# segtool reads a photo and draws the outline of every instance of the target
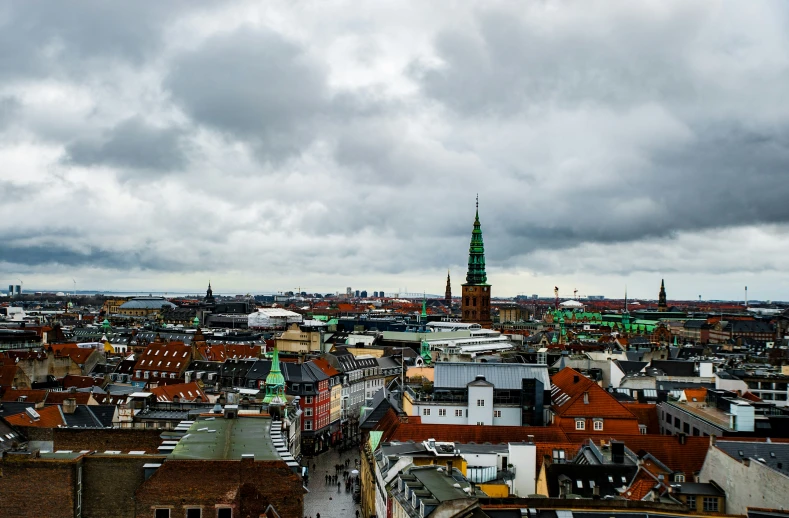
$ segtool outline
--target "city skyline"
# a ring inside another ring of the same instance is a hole
[[[789,112],[783,101],[789,88],[789,5],[779,2],[601,2],[588,9],[586,3],[459,3],[450,8],[420,1],[365,4],[272,2],[264,4],[239,0],[211,6],[179,1],[155,5],[70,3],[65,5],[11,4],[0,18],[0,48],[15,50],[0,60],[0,160],[4,164],[0,179],[0,282],[36,289],[76,289],[201,292],[209,278],[224,292],[305,290],[327,293],[357,285],[376,290],[442,293],[448,267],[457,293],[465,275],[475,196],[478,192],[488,272],[494,298],[530,294],[595,295],[655,299],[664,277],[669,300],[743,299],[746,284],[753,299],[783,300],[789,290],[789,221],[786,138]]]

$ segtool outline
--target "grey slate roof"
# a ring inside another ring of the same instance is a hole
[[[716,446],[733,458],[741,461],[746,458],[755,459],[775,470],[780,472],[785,475],[789,475],[789,443],[757,442],[717,441]]]
[[[434,388],[464,388],[479,375],[485,376],[486,380],[492,383],[496,389],[521,390],[523,378],[538,379],[543,383],[544,389],[549,390],[551,386],[547,365],[529,364],[499,363],[442,362],[436,362],[434,369]]]
[[[119,307],[122,309],[159,309],[163,306],[170,308],[176,308],[177,306],[163,298],[159,297],[140,297],[133,299],[126,302]]]

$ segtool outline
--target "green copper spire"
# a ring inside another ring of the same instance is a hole
[[[487,285],[487,279],[485,267],[484,247],[478,208],[478,197],[477,195],[476,210],[476,214],[472,234],[469,251],[468,271],[466,279],[466,284],[477,285]]]
[[[426,304],[426,299],[423,294],[423,301],[422,305],[421,318],[423,318],[423,319],[427,317]]]
[[[271,403],[275,397],[279,397],[284,404],[284,397],[285,381],[280,369],[278,354],[278,349],[275,347],[272,354],[272,362],[269,374],[267,375],[265,383],[266,390],[266,394],[263,400],[264,403]]]

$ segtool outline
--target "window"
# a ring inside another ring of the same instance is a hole
[[[494,418],[501,418],[501,411],[499,410],[494,410],[493,414]]]
[[[684,474],[675,474],[674,479],[675,482],[685,482],[685,478]]]
[[[463,410],[461,409],[456,409],[455,412],[455,417],[462,417],[463,415]]]
[[[305,420],[304,423],[304,429],[305,431],[309,431],[312,430],[312,421],[310,420]]]
[[[565,459],[565,450],[555,449],[553,451],[553,461],[556,462],[563,462]]]
[[[161,509],[155,509],[155,512],[154,517],[157,518],[170,518],[170,509],[163,509],[159,508]]]
[[[688,495],[685,500],[687,507],[691,510],[695,510],[696,508],[696,496],[694,495]]]
[[[186,511],[186,518],[201,518],[202,514],[202,512],[200,508],[188,508]]]
[[[585,430],[585,421],[583,420],[576,420],[575,427],[576,430]]]
[[[144,374],[144,379],[148,379],[149,377],[149,371],[145,371]],[[168,512],[169,514],[169,509]]]
[[[485,400],[479,399],[478,398],[477,403],[476,401],[477,407],[484,407],[485,405]]]
[[[603,421],[601,420],[594,420],[593,427],[595,431],[602,431],[603,429]]]
[[[446,416],[446,409],[439,409],[438,415],[441,416]]]
[[[687,422],[683,424],[683,429],[684,433],[689,434],[690,432],[690,426]]]
[[[432,410],[428,408],[424,408],[422,412],[422,415],[425,416],[430,416],[431,411]]]
[[[311,396],[305,396],[305,404],[312,404],[313,402],[313,397]]]
[[[217,518],[232,518],[232,508],[218,508],[217,511]]]
[[[639,424],[639,430],[640,434],[645,435],[647,434],[647,426],[645,425]]]
[[[479,426],[483,426],[484,424],[484,422],[478,421],[476,424]]]
[[[718,497],[703,497],[703,511],[708,512],[718,512],[719,508],[718,501]]]
[[[306,417],[311,417],[313,414],[313,409],[311,408],[305,408],[304,413]]]
[[[681,424],[680,419],[677,417],[675,417],[674,420],[674,425],[676,428],[680,428]]]

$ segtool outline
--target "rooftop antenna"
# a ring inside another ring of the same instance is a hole
[[[574,299],[578,300],[577,299],[577,295],[578,291],[577,288],[575,288],[573,294],[574,292]]]
[[[76,298],[76,281],[73,277],[72,282],[73,280],[73,293]]]
[[[749,287],[745,286],[745,304],[746,310],[748,307],[748,288]]]

